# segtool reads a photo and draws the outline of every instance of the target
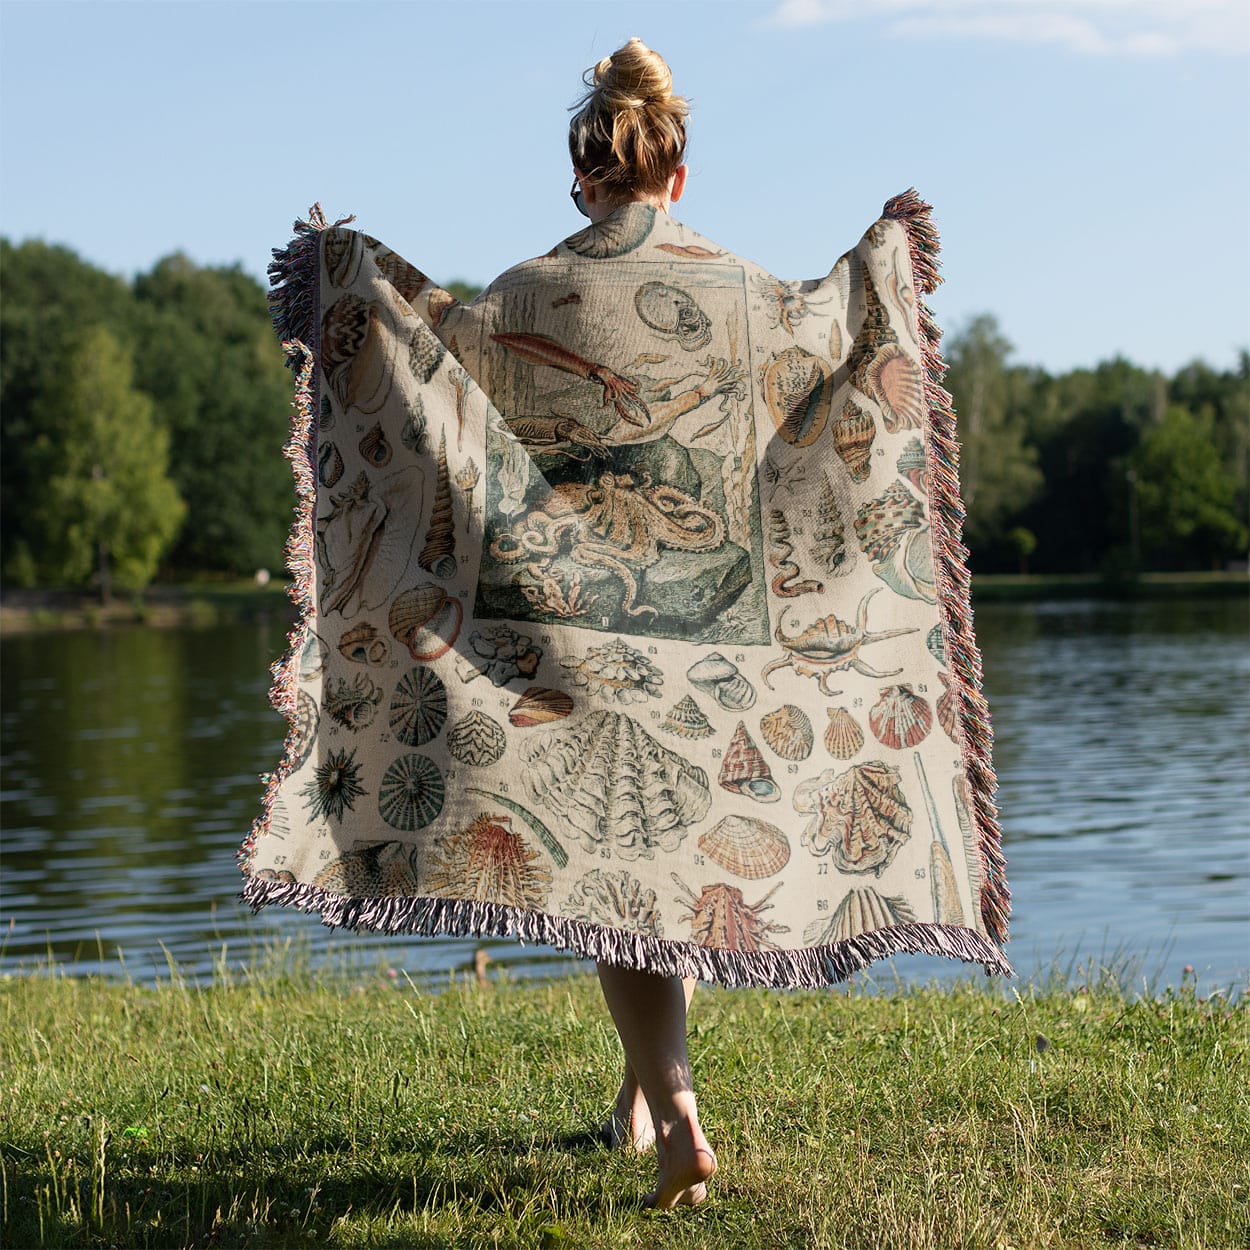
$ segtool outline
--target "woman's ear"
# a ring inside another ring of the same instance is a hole
[[[671,202],[679,201],[684,190],[688,173],[688,168],[687,164],[681,164],[674,173],[670,186],[669,198]]]

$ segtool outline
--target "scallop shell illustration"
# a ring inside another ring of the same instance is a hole
[[[849,940],[865,933],[917,921],[916,915],[903,897],[884,897],[871,886],[850,889],[828,920],[818,919],[804,929],[804,942],[809,945],[827,945]]]
[[[587,688],[590,695],[603,695],[623,704],[644,703],[650,698],[660,698],[664,674],[643,654],[618,638],[599,647],[590,648],[583,657],[567,657],[561,661],[562,665],[573,670],[574,684]]]
[[[738,876],[749,879],[762,879],[773,875],[785,867],[791,856],[790,844],[784,833],[775,826],[752,817],[731,814],[723,818],[711,829],[700,836],[698,846],[717,864]]]
[[[933,626],[926,636],[926,646],[930,653],[940,664],[946,664],[946,656],[943,638],[942,626],[939,622]]]
[[[706,773],[650,736],[638,722],[623,713],[596,710],[568,727],[561,726],[527,739],[522,749],[526,780],[535,798],[576,832],[589,852],[609,854],[626,861],[672,852],[686,836],[687,827],[702,820],[712,803]]]
[[[317,702],[303,690],[297,693],[295,721],[289,733],[287,753],[291,761],[290,772],[294,773],[300,769],[309,758],[316,738],[320,718],[320,714]]]
[[[413,848],[396,841],[384,841],[369,843],[357,841],[353,848],[327,864],[315,877],[313,883],[317,888],[352,898],[390,897],[416,894],[417,880],[412,860]]]
[[[616,258],[635,250],[643,244],[653,230],[656,210],[640,212],[631,208],[628,212],[614,214],[607,219],[587,227],[567,239],[566,246],[577,255],[598,259]]]
[[[868,501],[857,510],[854,526],[860,547],[872,562],[874,574],[899,595],[931,603],[936,603],[936,587],[930,530],[923,505],[897,478],[881,495]]]
[[[561,913],[586,922],[656,937],[663,937],[663,925],[654,890],[646,888],[626,870],[611,871],[595,868],[580,879],[561,908]]]
[[[378,810],[384,820],[394,828],[410,832],[428,825],[440,814],[445,798],[445,784],[441,773],[434,761],[420,754],[404,754],[393,761],[383,776],[378,793]]]
[[[760,723],[761,732],[766,743],[782,758],[789,761],[800,761],[807,758],[812,751],[814,740],[813,726],[807,714],[795,705],[786,704],[775,711],[762,716]]]
[[[481,712],[473,710],[456,723],[448,733],[446,743],[449,754],[459,762],[470,765],[484,767],[497,763],[504,755],[507,742],[506,732],[498,722]]]
[[[878,702],[869,710],[868,719],[873,733],[884,745],[896,749],[909,748],[918,745],[928,734],[932,726],[933,714],[928,701],[913,692],[911,686],[903,684],[883,688]]]
[[[407,402],[407,414],[400,433],[400,440],[404,447],[416,454],[425,450],[426,420],[423,403],[420,395],[413,395]]]
[[[862,728],[846,707],[840,707],[828,711],[829,720],[825,730],[824,741],[829,754],[839,760],[848,760],[854,757],[862,747],[865,741]]]
[[[702,739],[711,736],[715,731],[692,696],[686,695],[670,709],[661,724],[661,728],[677,736],[692,739]]]
[[[952,686],[952,677],[947,673],[941,671],[938,675],[944,687],[936,702],[936,709],[939,722],[943,729],[951,740],[958,744],[960,740],[959,734],[958,713],[955,691]]]
[[[795,345],[779,353],[764,370],[763,387],[765,400],[778,434],[788,443],[800,447],[810,445],[820,436],[829,418],[833,391],[832,372],[827,362]]]
[[[357,276],[365,253],[364,235],[356,231],[332,227],[323,232],[323,257],[330,283],[341,288],[349,287]]]
[[[418,564],[428,572],[442,578],[451,578],[456,572],[454,521],[449,479],[446,445],[446,430],[440,433],[436,472],[436,484],[429,528],[424,546],[418,558]]]
[[[326,441],[322,444],[318,453],[318,479],[322,486],[329,488],[334,486],[341,478],[345,468],[343,459],[334,443]]]
[[[865,390],[880,406],[886,431],[892,433],[905,429],[918,428],[922,425],[925,409],[923,380],[918,363],[896,344],[884,344],[867,367],[864,378]]]
[[[635,294],[635,308],[640,319],[649,327],[665,337],[675,339],[682,349],[689,352],[706,347],[712,336],[710,319],[686,291],[654,280],[639,287]]]
[[[339,652],[351,662],[377,667],[384,664],[389,654],[389,645],[370,622],[361,622],[343,634],[338,645]]]
[[[755,903],[747,903],[742,892],[738,887],[725,883],[706,884],[698,895],[674,873],[672,878],[685,894],[683,901],[689,912],[680,918],[691,922],[692,940],[705,947],[752,952],[778,948],[771,938],[771,934],[789,932],[789,927],[762,919],[762,913],[775,905],[767,902],[780,886],[780,882]]]
[[[768,764],[752,739],[743,721],[739,721],[733,737],[725,752],[718,780],[721,787],[732,792],[744,795],[760,802],[776,802],[780,797],[780,790],[773,778]]]
[[[435,897],[448,897],[524,909],[543,909],[546,905],[552,881],[551,871],[536,862],[542,857],[521,834],[511,829],[511,817],[484,813],[477,816],[467,828],[443,839],[431,856],[424,883],[425,888]]]
[[[323,696],[323,705],[326,712],[336,723],[355,732],[371,724],[384,692],[373,683],[367,674],[357,672],[351,681],[344,679],[333,680],[328,683]]]
[[[909,440],[900,453],[896,463],[896,468],[900,475],[908,481],[921,496],[927,496],[929,491],[927,464],[924,448],[918,436]]]
[[[375,468],[385,467],[391,460],[392,450],[384,434],[380,423],[376,423],[361,439],[358,445],[358,450],[365,463]]]
[[[530,727],[562,719],[570,715],[574,708],[574,700],[563,691],[534,686],[527,689],[516,701],[509,713],[509,722],[516,727]]]
[[[463,610],[458,598],[449,596],[443,588],[434,583],[423,583],[403,592],[394,599],[389,612],[388,624],[393,636],[408,649],[413,661],[427,662],[443,656],[457,640],[462,622]]]
[[[868,477],[871,469],[870,459],[876,430],[873,416],[848,398],[844,403],[841,415],[834,419],[832,429],[834,448],[846,467],[853,482],[862,482]]]
[[[797,787],[793,801],[796,811],[815,814],[802,835],[801,843],[819,857],[831,852],[837,869],[849,873],[873,872],[879,877],[910,837],[913,816],[901,788],[899,768],[880,761],[871,761],[853,765],[840,775],[831,769]]]
[[[422,323],[416,326],[408,347],[408,361],[410,370],[416,379],[423,385],[429,382],[444,358],[445,349],[437,336]]]
[[[445,685],[433,670],[426,667],[417,667],[412,669],[398,681],[390,705],[388,721],[397,741],[409,746],[422,746],[436,738],[442,730],[448,715],[448,699]]]
[[[756,702],[756,691],[749,681],[740,673],[736,666],[719,653],[713,652],[693,665],[687,672],[688,679],[698,688],[712,694],[720,706],[733,711],[746,711]]]

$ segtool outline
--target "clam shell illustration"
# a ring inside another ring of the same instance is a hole
[[[422,746],[436,738],[442,730],[448,715],[448,699],[445,685],[433,670],[426,667],[418,667],[412,669],[399,680],[390,704],[389,721],[391,729],[398,741],[409,746]]]
[[[824,735],[825,746],[831,756],[841,760],[848,760],[854,757],[863,746],[865,740],[862,728],[846,707],[840,707],[828,711],[828,722]]]
[[[440,814],[445,798],[445,784],[441,773],[434,761],[423,755],[413,753],[400,756],[387,769],[379,786],[378,799],[378,810],[385,821],[394,828],[410,832],[428,825]]]
[[[699,837],[698,845],[714,862],[738,876],[749,879],[762,879],[773,875],[785,867],[791,856],[790,844],[784,833],[775,826],[752,817],[730,814]]]
[[[370,622],[362,622],[343,633],[338,645],[339,652],[351,662],[378,668],[385,663],[389,653],[389,645]]]
[[[367,465],[374,468],[381,468],[389,464],[393,453],[390,445],[385,436],[380,423],[376,423],[361,439],[358,445],[358,451]]]
[[[531,686],[519,697],[509,712],[509,722],[516,727],[530,727],[562,719],[570,715],[574,708],[574,700],[566,692],[535,686]]]
[[[424,883],[427,890],[434,896],[493,903],[513,908],[542,909],[546,905],[552,881],[551,871],[538,863],[542,856],[521,834],[513,830],[508,816],[483,813],[477,816],[466,829],[443,839],[431,856]]]
[[[883,494],[865,503],[857,511],[854,526],[860,547],[872,562],[874,574],[899,595],[931,603],[936,603],[936,587],[930,531],[922,503],[908,490],[901,480],[896,479]]]
[[[691,921],[692,940],[705,947],[751,952],[777,948],[771,934],[789,932],[789,927],[762,919],[762,913],[775,905],[767,901],[780,887],[780,883],[754,903],[747,903],[741,889],[727,883],[716,883],[703,886],[699,896],[674,873],[672,878],[686,896],[682,900],[689,911],[678,919]]]
[[[342,456],[333,442],[328,441],[322,444],[318,452],[318,479],[323,487],[334,487],[342,477],[345,467]]]
[[[448,733],[446,743],[449,754],[459,762],[470,765],[484,767],[495,764],[503,757],[507,742],[506,732],[499,723],[480,711],[473,710],[456,723]]]
[[[863,482],[869,475],[871,453],[876,431],[875,422],[873,416],[848,397],[843,406],[841,415],[834,419],[832,430],[835,450],[847,469],[853,482]]]
[[[297,693],[295,719],[288,738],[288,754],[291,760],[290,772],[294,773],[299,770],[309,758],[315,741],[319,725],[320,714],[317,702],[303,690]]]
[[[865,370],[864,385],[866,392],[880,405],[886,431],[891,433],[910,428],[919,428],[922,424],[925,411],[923,380],[918,363],[896,344],[883,344]]]
[[[661,724],[661,728],[677,736],[692,739],[703,739],[711,736],[715,731],[692,696],[686,695],[669,710]]]
[[[813,747],[814,735],[811,720],[803,710],[793,704],[786,704],[776,710],[763,716],[760,722],[761,733],[766,743],[783,759],[790,761],[801,761],[809,756]]]
[[[426,662],[439,658],[453,646],[460,632],[463,610],[458,598],[449,595],[445,589],[434,583],[423,583],[403,592],[393,600],[388,617],[388,625],[393,636],[408,649],[413,661]]]
[[[719,653],[713,652],[693,665],[687,672],[687,676],[693,685],[711,694],[722,707],[734,711],[746,711],[755,704],[756,691],[749,681],[740,673],[736,666]]]
[[[596,868],[591,870],[576,883],[571,894],[562,906],[562,913],[587,922],[657,937],[663,937],[663,925],[654,890],[646,888],[625,869],[613,871]]]
[[[818,919],[804,929],[804,942],[810,945],[827,945],[855,938],[861,934],[916,921],[917,917],[904,898],[883,896],[870,886],[849,889],[829,919]]]
[[[776,802],[780,797],[780,790],[773,778],[768,764],[752,739],[743,721],[739,721],[733,737],[725,752],[718,781],[721,787],[732,792],[741,794],[761,802]]]
[[[358,842],[351,849],[328,863],[316,876],[313,883],[318,888],[353,898],[387,897],[413,895],[417,890],[417,880],[412,861],[412,848],[396,841]]]
[[[383,696],[383,690],[374,684],[367,674],[357,672],[350,681],[346,679],[331,680],[327,685],[323,698],[323,705],[327,714],[337,723],[350,730],[357,731],[370,725]]]
[[[777,432],[786,442],[799,447],[810,445],[820,436],[829,418],[833,391],[832,370],[825,361],[795,345],[778,353],[763,372],[763,388],[765,401]]]
[[[706,773],[656,740],[632,717],[612,711],[595,711],[573,724],[542,732],[524,742],[522,752],[526,780],[534,797],[580,836],[586,851],[609,853],[621,860],[652,858],[657,850],[669,853],[681,843],[689,827],[705,817],[711,800]]]
[[[660,698],[663,674],[645,655],[618,638],[602,646],[591,648],[582,657],[567,657],[561,662],[564,667],[572,669],[574,684],[586,688],[589,694],[606,696],[621,704],[645,703],[651,698]]]
[[[874,873],[879,877],[910,837],[913,815],[901,789],[899,768],[880,761],[871,761],[853,765],[840,775],[831,769],[797,787],[793,801],[796,811],[814,814],[800,841],[819,857],[831,852],[837,869],[849,873]]]
[[[928,734],[932,725],[933,713],[928,701],[915,693],[910,686],[904,684],[884,688],[878,701],[868,712],[869,725],[877,739],[885,745],[895,749],[909,748],[918,745]]]

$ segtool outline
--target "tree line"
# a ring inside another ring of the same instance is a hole
[[[203,267],[175,254],[129,282],[98,269],[65,247],[0,239],[0,508],[0,577],[6,585],[140,589],[157,576],[241,575],[279,567],[294,504],[289,467],[278,453],[287,436],[292,383],[272,333],[263,287],[239,267]],[[1012,348],[988,314],[947,338],[946,351],[963,444],[961,469],[974,571],[1103,572],[1214,569],[1245,557],[1250,496],[1250,353],[1242,352],[1236,369],[1220,371],[1196,361],[1169,377],[1119,359],[1057,375],[1012,362]],[[456,295],[472,297],[474,288],[452,283]]]

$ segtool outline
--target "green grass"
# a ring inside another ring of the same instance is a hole
[[[1200,999],[1191,985],[1135,1000],[1111,982],[1090,988],[1023,989],[1015,998],[983,985],[876,994],[863,990],[791,993],[699,989],[691,1013],[691,1049],[704,1124],[722,1165],[704,1207],[664,1214],[639,1209],[655,1163],[610,1152],[587,1140],[620,1080],[617,1045],[594,979],[450,988],[436,995],[383,976],[266,972],[195,988],[175,981],[154,989],[100,980],[24,977],[0,982],[0,1148],[5,1246],[296,1247],[978,1247],[1245,1247],[1250,1226],[1250,1073],[1246,1000]]]

